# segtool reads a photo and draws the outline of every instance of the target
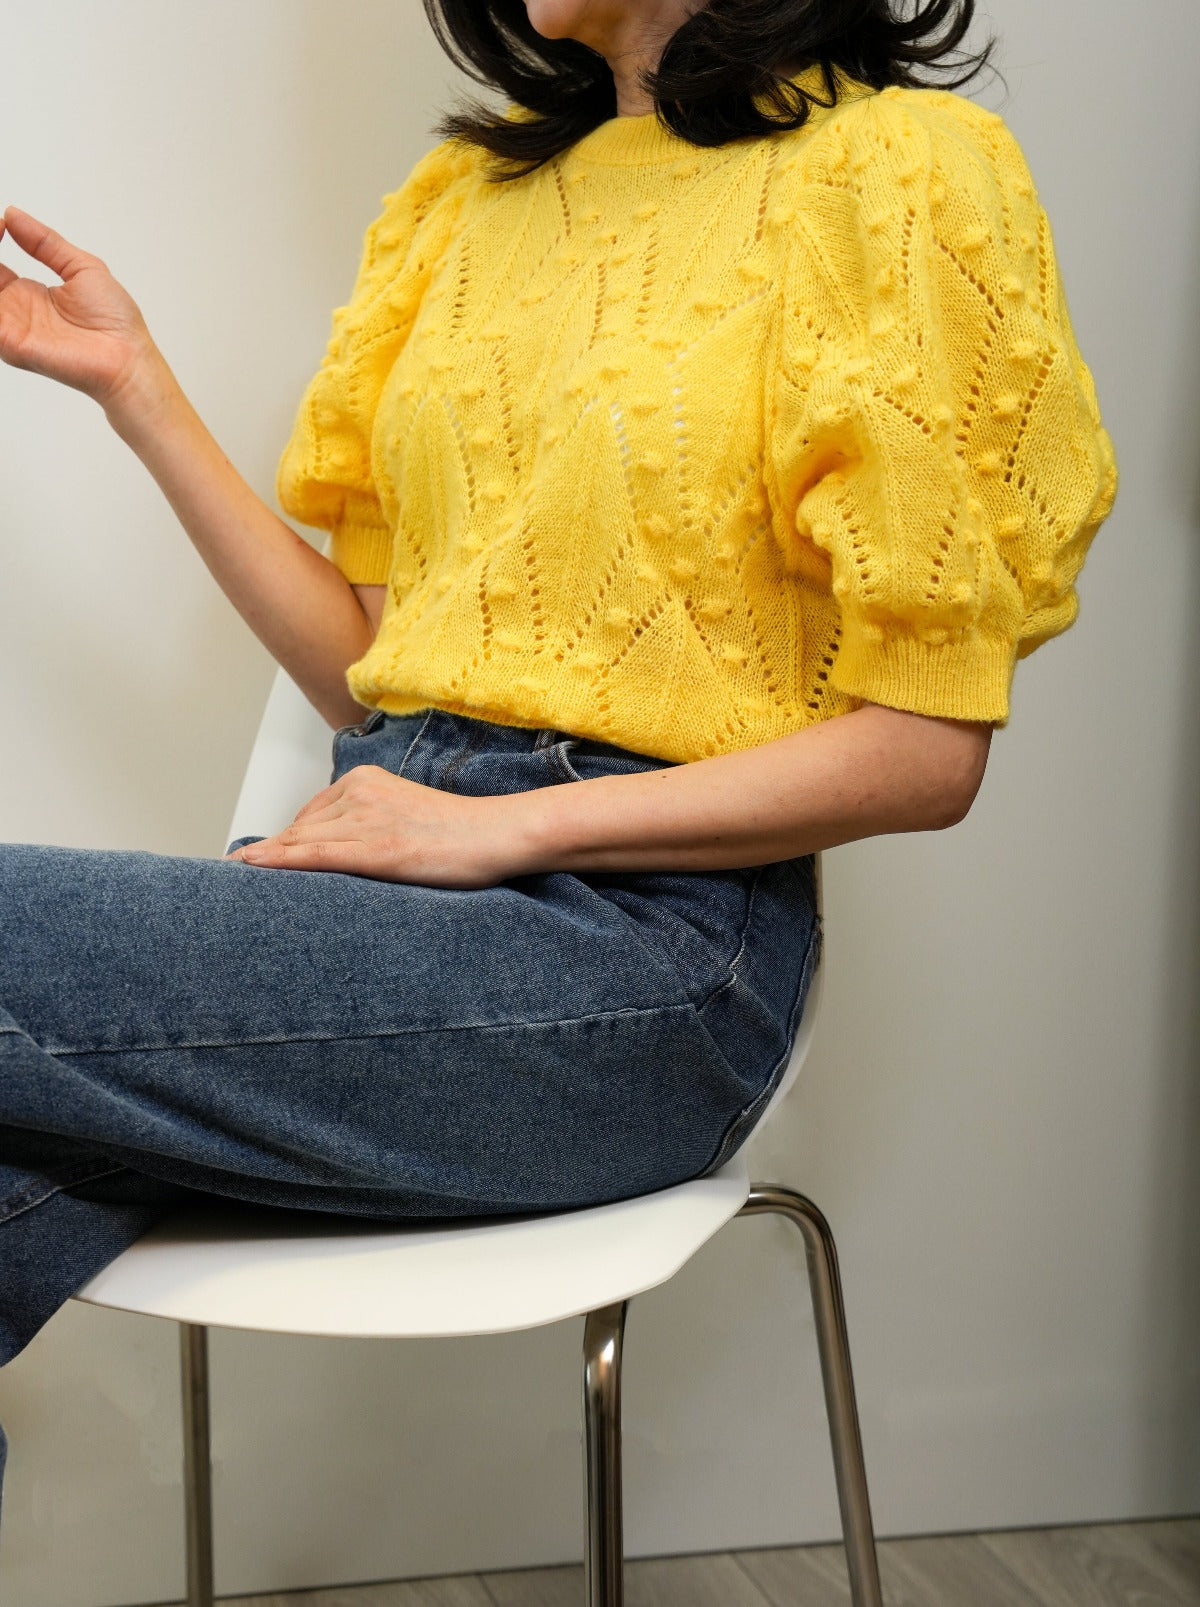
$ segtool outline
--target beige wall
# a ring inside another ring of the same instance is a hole
[[[1200,1508],[1198,858],[1200,303],[1200,117],[1192,82],[1200,35],[1195,0],[1144,0],[1137,10],[1085,0],[992,0],[1011,92],[984,90],[1021,138],[1052,220],[1079,341],[1093,371],[1124,475],[1118,508],[1087,561],[1077,627],[1018,668],[1012,725],[995,739],[984,789],[968,820],[948,833],[878,839],[827,853],[828,975],[823,1021],[801,1085],[756,1152],[755,1174],[795,1182],[819,1201],[838,1235],[877,1528],[882,1535],[1193,1512]],[[204,5],[63,1],[6,16],[0,125],[4,194],[107,258],[136,296],[185,385],[229,452],[266,497],[292,411],[353,274],[362,227],[420,154],[453,80],[414,1],[210,0]],[[89,402],[31,377],[0,370],[0,745],[7,756],[0,837],[195,853],[218,852],[272,667],[219,595],[151,484]],[[213,1336],[218,1584],[223,1593],[570,1559],[579,1556],[578,1323],[517,1337],[394,1345]],[[670,1285],[633,1303],[627,1338],[627,1538],[631,1555],[833,1538],[837,1515],[800,1253],[781,1221],[735,1222]],[[182,1580],[175,1334],[168,1325],[70,1304],[0,1378],[0,1415],[13,1441],[0,1548],[0,1597],[8,1607],[87,1607],[178,1598]]]

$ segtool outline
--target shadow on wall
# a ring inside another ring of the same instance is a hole
[[[445,57],[422,11],[385,0],[358,0],[350,25],[344,12],[322,5],[305,5],[292,39],[287,111],[293,116],[294,170],[299,179],[297,197],[308,211],[319,205],[321,238],[329,246],[314,250],[308,265],[340,262],[340,278],[327,310],[348,297],[365,229],[378,214],[382,196],[399,188],[419,158],[436,144],[432,126],[449,104],[464,94],[500,104],[495,94],[470,80]],[[387,109],[364,149],[362,118],[347,117],[345,107],[356,104]],[[319,345],[313,349],[314,363],[324,346],[327,319],[324,311]]]
[[[1143,1421],[1154,1426],[1139,1449],[1144,1487],[1191,1491],[1200,1500],[1200,1154],[1200,923],[1200,713],[1200,649],[1184,656],[1180,705],[1188,718],[1178,733],[1170,815],[1161,822],[1146,822],[1146,830],[1162,829],[1174,850],[1173,876],[1166,896],[1163,952],[1174,961],[1163,977],[1157,1012],[1161,1048],[1149,1045],[1145,1064],[1178,1068],[1170,1084],[1163,1075],[1153,1154],[1154,1201],[1145,1216],[1153,1231],[1144,1253],[1141,1371],[1155,1402],[1174,1396],[1176,1405],[1163,1422],[1150,1410]],[[1171,421],[1162,449],[1163,472],[1176,475],[1184,527],[1194,538],[1188,545],[1190,620],[1200,622],[1200,284],[1193,281],[1192,319],[1181,334],[1186,350],[1181,356],[1179,394],[1162,396],[1160,418]],[[1200,206],[1193,216],[1191,262],[1200,257]],[[1128,1067],[1131,1078],[1140,1075],[1137,1065]],[[1126,940],[1137,943],[1136,930]]]

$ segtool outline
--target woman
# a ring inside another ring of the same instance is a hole
[[[332,537],[326,560],[253,495],[192,411],[133,303],[102,263],[13,207],[3,217],[11,242],[62,278],[52,290],[0,268],[0,358],[85,391],[146,465],[232,603],[333,727],[333,779],[279,835],[239,840],[222,860],[11,845],[0,854],[0,1361],[15,1355],[77,1287],[170,1209],[204,1195],[386,1218],[541,1210],[625,1197],[713,1171],[745,1141],[781,1075],[819,949],[812,853],[877,833],[944,828],[964,818],[981,782],[992,729],[1007,722],[1014,663],[1074,621],[1077,572],[1116,492],[1116,468],[1055,270],[1051,236],[1019,148],[1001,120],[949,89],[918,88],[912,71],[957,49],[973,3],[933,0],[904,23],[885,0],[716,0],[695,12],[674,0],[426,0],[441,41],[509,97],[506,111],[456,113],[368,230],[360,270],[279,466],[280,505]]]

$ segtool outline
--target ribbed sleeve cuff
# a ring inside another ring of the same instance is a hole
[[[330,559],[351,584],[386,584],[390,578],[394,538],[392,530],[384,522],[376,507],[354,507],[354,499],[349,499],[343,517],[331,530]]]
[[[1015,643],[977,635],[931,643],[900,627],[880,632],[879,639],[872,639],[869,625],[863,632],[847,629],[830,675],[831,684],[845,694],[874,703],[936,717],[1007,724],[1009,716],[1009,698],[1016,660]]]

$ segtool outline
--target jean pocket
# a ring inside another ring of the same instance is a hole
[[[570,751],[578,745],[578,739],[570,738],[559,741],[542,751],[547,764],[558,779],[569,782],[578,781],[584,779],[575,768],[570,759]]]
[[[556,779],[564,781],[580,781],[613,775],[633,774],[673,767],[674,761],[643,755],[593,739],[569,736],[540,751]]]

